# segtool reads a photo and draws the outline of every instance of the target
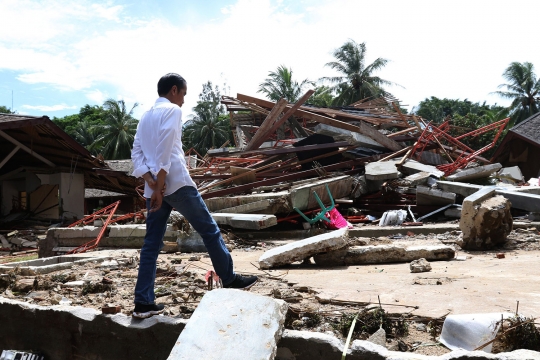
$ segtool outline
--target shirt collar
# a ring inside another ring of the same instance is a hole
[[[162,103],[166,102],[170,103],[171,102],[167,99],[163,97],[159,97],[156,101],[155,103],[158,104],[158,103]]]

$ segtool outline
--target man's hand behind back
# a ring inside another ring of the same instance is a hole
[[[150,202],[150,207],[149,212],[154,212],[160,209],[162,204],[163,199],[163,195],[161,191],[154,191],[151,197]]]

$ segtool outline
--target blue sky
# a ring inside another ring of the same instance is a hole
[[[21,114],[60,116],[76,113],[85,104],[101,104],[106,98],[123,99],[129,104],[139,102],[138,115],[155,101],[157,79],[166,72],[178,72],[188,80],[188,94],[183,112],[189,115],[204,82],[209,80],[218,85],[227,84],[227,93],[234,96],[238,92],[257,96],[257,89],[268,73],[282,64],[292,68],[295,78],[315,80],[335,74],[323,65],[332,59],[331,52],[349,39],[366,43],[368,64],[380,56],[391,61],[378,75],[403,86],[388,89],[410,107],[429,96],[456,98],[503,104],[507,102],[491,94],[504,80],[501,75],[511,61],[530,61],[540,69],[540,48],[534,43],[535,23],[523,13],[537,14],[540,4],[533,0],[474,0],[388,0],[383,3],[363,0],[335,0],[299,1],[285,0],[183,1],[129,1],[1,0],[0,5],[0,104],[10,107],[13,93],[14,109]]]

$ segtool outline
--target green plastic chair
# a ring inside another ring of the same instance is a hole
[[[315,191],[313,191],[313,193],[321,209],[321,212],[320,212],[312,219],[309,218],[297,208],[295,206],[294,210],[302,216],[306,221],[312,225],[320,220],[326,221],[326,222],[330,223],[331,221],[325,216],[327,212],[331,211],[335,206],[334,200],[327,184],[326,186],[325,184],[331,203],[330,207],[325,207],[321,200]]]

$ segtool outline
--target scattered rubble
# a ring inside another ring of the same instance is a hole
[[[429,262],[424,258],[421,258],[417,260],[413,260],[410,264],[410,267],[411,273],[415,273],[428,272],[432,270],[432,268]]]

